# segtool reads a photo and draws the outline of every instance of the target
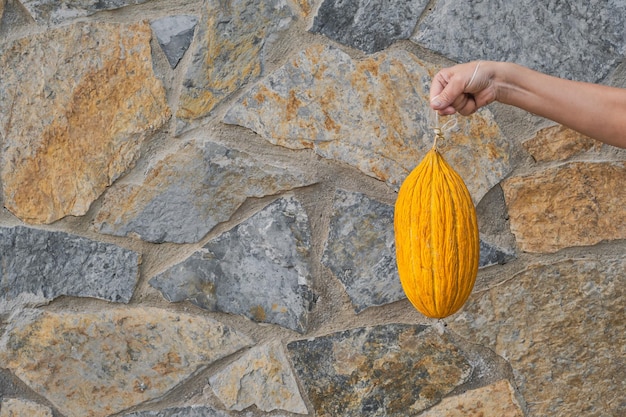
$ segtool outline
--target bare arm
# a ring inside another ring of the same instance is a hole
[[[567,80],[551,76],[511,63],[481,61],[458,65],[441,70],[434,78],[431,88],[431,106],[442,114],[451,114],[458,112],[463,115],[470,115],[481,107],[494,101],[515,106],[564,125],[581,133],[611,145],[626,148],[626,89],[611,87],[595,84]]]

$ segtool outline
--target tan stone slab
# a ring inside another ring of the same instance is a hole
[[[477,389],[468,391],[461,395],[443,399],[439,404],[433,407],[420,416],[423,417],[525,417],[516,398],[512,387],[508,381],[502,380],[491,385]]]
[[[430,112],[427,82],[436,73],[436,68],[421,61],[408,52],[397,50],[382,52],[357,61],[336,47],[314,45],[299,52],[282,67],[258,84],[229,109],[224,119],[226,123],[237,124],[253,130],[271,143],[293,149],[312,149],[321,156],[354,166],[362,172],[398,188],[410,171],[415,168],[428,150],[432,147],[434,136]],[[503,136],[491,113],[485,110],[468,117],[459,117],[457,128],[446,132],[447,143],[442,152],[446,159],[464,179],[475,203],[511,170],[513,148]]]
[[[48,407],[30,401],[18,399],[4,399],[0,404],[0,417],[53,417],[52,410]]]
[[[509,361],[513,369],[516,384],[527,405],[530,416],[570,417],[574,416],[597,417],[626,415],[625,391],[626,387],[624,360],[626,356],[626,296],[624,289],[626,282],[626,256],[616,257],[588,257],[532,266],[492,289],[473,295],[461,313],[448,323],[450,330],[473,342],[485,345]]]
[[[532,138],[523,142],[523,146],[532,156],[537,162],[554,161],[563,161],[577,154],[593,149],[599,149],[602,145],[601,143],[572,130],[560,125],[556,125],[542,129]]]
[[[26,311],[12,324],[0,340],[0,362],[35,391],[46,398],[67,417],[104,417],[121,411],[139,403],[162,396],[201,368],[252,343],[249,338],[218,322],[204,317],[180,314],[154,308],[126,308],[100,312],[62,313]]]
[[[307,408],[299,392],[297,383],[280,343],[275,342],[251,349],[247,354],[212,376],[209,381],[214,392],[229,410],[235,410],[240,411],[252,405],[256,405],[260,410],[268,412],[278,409],[300,414],[308,414]]]
[[[544,170],[530,175],[510,178],[504,181],[502,185],[509,213],[511,230],[515,235],[520,249],[529,252],[546,252],[551,253],[567,247],[593,245],[604,240],[626,239],[626,162],[604,162],[594,163],[576,162],[562,165]]]
[[[131,167],[138,155],[142,143],[149,133],[163,125],[170,115],[162,84],[153,74],[150,47],[151,29],[147,23],[128,25],[101,23],[80,23],[19,39],[0,48],[0,67],[3,71],[0,80],[0,137],[3,142],[0,177],[5,206],[21,220],[31,223],[49,223],[68,215],[82,216],[108,186]]]
[[[2,18],[3,14],[5,5],[5,0],[0,0],[0,23]]]
[[[226,3],[218,0],[206,0],[203,4],[203,16],[198,26],[192,62],[187,71],[181,92],[179,108],[175,115],[186,122],[205,116],[211,112],[218,104],[245,84],[253,81],[261,75],[264,62],[264,50],[272,35],[286,29],[293,20],[293,14],[286,2],[279,0],[232,0]]]

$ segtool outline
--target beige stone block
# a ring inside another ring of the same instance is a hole
[[[569,417],[574,416],[597,417],[626,415],[624,365],[626,354],[626,319],[625,314],[626,256],[590,256],[531,266],[495,287],[472,296],[461,313],[448,323],[449,329],[472,342],[485,345],[509,361],[513,369],[516,385],[528,408],[529,416]]]
[[[99,23],[81,23],[25,37],[0,47],[0,66],[3,72],[0,78],[0,137],[3,142],[0,175],[4,204],[16,216],[29,223],[50,223],[67,215],[82,216],[106,188],[131,167],[139,154],[142,143],[152,131],[162,126],[170,116],[162,84],[153,74],[150,47],[151,29],[146,23],[128,25]]]
[[[421,417],[470,417],[474,416],[487,417],[525,417],[515,396],[513,388],[509,382],[505,380],[501,380],[491,385],[473,390],[467,391],[460,395],[443,399],[440,403],[421,415]]]
[[[27,400],[17,399],[4,399],[0,404],[0,417],[53,417],[52,410],[48,407]]]
[[[202,368],[249,345],[253,342],[246,336],[212,319],[185,314],[180,314],[154,308],[123,308],[98,312],[47,312],[25,311],[9,328],[0,340],[0,362],[35,391],[49,400],[60,412],[69,417],[102,417],[117,413],[137,404],[160,397]]]
[[[253,130],[271,143],[293,149],[311,149],[323,157],[351,165],[368,175],[397,188],[432,146],[434,137],[433,120],[429,120],[430,110],[426,80],[430,80],[438,69],[421,61],[408,52],[399,50],[381,52],[359,60],[353,58],[338,48],[320,45],[313,45],[299,52],[283,66],[253,88],[229,109],[224,118],[225,123],[237,124]],[[513,147],[502,134],[491,113],[484,110],[469,117],[457,117],[457,128],[445,132],[447,141],[441,144],[444,157],[464,179],[476,204],[490,189],[509,173],[513,164]]]
[[[523,146],[537,162],[556,161],[562,161],[576,155],[592,149],[599,149],[602,144],[577,132],[560,125],[556,125],[542,129],[532,138],[523,142]]]
[[[308,414],[306,406],[298,390],[298,386],[282,347],[279,343],[271,343],[250,350],[247,354],[218,372],[210,378],[209,382],[213,391],[229,410],[236,410],[240,411],[254,404],[261,410],[268,412],[278,409],[300,414]]]
[[[576,162],[553,167],[528,175],[509,178],[502,183],[505,198],[509,213],[511,230],[515,235],[520,249],[529,252],[551,253],[567,247],[593,245],[605,240],[626,239],[626,162]]]

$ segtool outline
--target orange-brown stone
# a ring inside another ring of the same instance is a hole
[[[532,138],[523,142],[523,146],[537,162],[554,161],[563,161],[577,154],[593,149],[597,149],[601,147],[601,143],[594,140],[561,125],[557,125],[542,129]]]
[[[1,176],[5,206],[20,219],[30,223],[50,223],[68,215],[83,215],[95,199],[116,179],[131,167],[139,153],[142,143],[150,133],[164,124],[170,116],[162,84],[153,74],[149,41],[152,35],[148,24],[95,24],[78,24],[17,40],[0,50],[0,67],[4,70],[0,85],[0,134],[3,140]]]
[[[275,0],[240,0],[232,1],[227,4],[216,0],[209,0],[204,3],[204,15],[198,27],[196,48],[193,52],[193,62],[186,74],[176,116],[186,122],[205,116],[221,102],[245,83],[255,79],[261,75],[263,62],[263,51],[270,36],[281,30],[284,30],[292,19],[292,11],[285,3]]]
[[[593,245],[605,240],[626,239],[626,162],[602,162],[594,163],[576,162],[551,168],[525,176],[513,177],[504,181],[502,185],[509,212],[511,230],[515,235],[520,249],[529,252],[546,252],[551,253],[567,247]]]

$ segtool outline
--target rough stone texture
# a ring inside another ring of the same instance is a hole
[[[411,35],[417,23],[419,17],[428,3],[428,0],[398,0],[380,1],[360,0],[356,1],[324,0],[320,7],[310,30],[316,33],[321,33],[338,42],[371,53],[383,50],[397,40],[408,39]]]
[[[295,3],[299,6],[301,13],[302,17],[308,17],[311,12],[315,3],[315,0],[295,0]]]
[[[272,143],[294,149],[311,148],[323,157],[340,161],[355,166],[366,174],[386,182],[397,188],[430,148],[434,136],[429,125],[428,83],[436,68],[426,66],[406,51],[389,51],[358,61],[354,60],[337,48],[315,45],[300,52],[284,66],[258,84],[230,109],[223,120],[227,123],[237,124],[250,128]],[[465,180],[475,203],[511,170],[510,147],[487,110],[468,118],[459,118],[457,131],[449,133],[449,145],[445,150],[444,156]]]
[[[100,23],[74,25],[26,37],[0,47],[0,138],[3,142],[0,176],[5,206],[20,219],[32,223],[50,223],[67,215],[82,216],[106,188],[132,165],[147,134],[165,123],[169,116],[162,85],[152,72],[149,40],[152,32],[147,24],[124,25]]]
[[[205,309],[243,315],[257,322],[274,323],[303,333],[307,330],[308,314],[316,297],[309,288],[310,268],[308,263],[311,249],[311,238],[308,218],[300,203],[292,197],[278,199],[240,225],[210,241],[201,249],[184,261],[150,280],[150,285],[161,291],[165,298],[172,302],[187,300]]]
[[[18,399],[5,399],[0,402],[0,417],[43,417],[53,417],[52,410],[49,408],[30,401]]]
[[[491,266],[499,264],[504,264],[511,260],[515,258],[515,253],[505,248],[489,243],[481,239],[480,242],[480,251],[479,268]]]
[[[111,244],[103,243],[61,232],[52,232],[22,227],[4,228],[0,227],[0,314],[8,312],[26,301],[46,302],[63,295],[100,298],[108,301],[128,303],[131,298],[139,276],[138,266],[140,259],[139,253]]]
[[[249,338],[218,322],[204,317],[173,313],[153,308],[128,308],[97,312],[62,313],[27,311],[11,324],[0,340],[0,361],[35,391],[46,398],[67,417],[100,417],[116,413],[134,405],[163,395],[200,368],[252,344]]]
[[[472,341],[489,347],[509,361],[515,374],[516,383],[528,405],[531,416],[550,416],[561,417],[579,415],[590,417],[626,415],[626,406],[624,402],[626,362],[626,322],[624,316],[626,273],[626,258],[590,257],[580,259],[571,259],[549,264],[536,264],[512,277],[507,281],[487,291],[474,295],[463,311],[448,324],[451,330]]]
[[[117,9],[129,5],[141,4],[151,0],[75,0],[69,1],[47,0],[22,0],[20,1],[38,23],[57,24],[67,20],[91,15],[100,11]]]
[[[187,50],[192,40],[197,22],[197,17],[184,15],[170,16],[155,20],[150,23],[152,28],[156,35],[158,41],[167,58],[171,68],[175,68]]]
[[[212,406],[194,405],[190,406],[168,408],[157,411],[146,411],[136,412],[128,414],[124,414],[123,417],[257,417],[259,414],[253,411],[246,411],[237,413],[225,411],[217,409]],[[273,417],[292,417],[291,412],[287,415],[274,412],[270,414]]]
[[[33,24],[33,20],[29,13],[22,6],[18,0],[0,0],[0,9],[2,9],[2,4],[4,4],[3,13],[0,13],[0,38],[3,42],[10,38],[14,31],[19,30],[29,25]]]
[[[182,407],[170,408],[158,411],[145,411],[126,414],[122,417],[232,417],[231,414],[211,407],[201,406],[189,406],[187,407]]]
[[[199,241],[216,225],[229,219],[247,198],[266,196],[310,184],[314,181],[306,175],[279,163],[272,165],[262,161],[258,156],[228,148],[210,141],[188,141],[180,149],[157,162],[148,172],[141,185],[129,184],[115,186],[108,192],[94,222],[94,226],[99,232],[121,236],[132,234],[150,242],[164,242],[189,243]]]
[[[310,416],[504,415],[517,412],[509,382],[527,417],[626,417],[626,361],[624,195],[626,151],[592,142],[559,126],[552,126],[512,108],[493,105],[469,119],[458,117],[459,129],[450,133],[444,155],[467,182],[477,203],[481,243],[481,269],[472,298],[458,314],[427,329],[413,325],[426,322],[403,300],[393,303],[368,298],[375,287],[401,294],[399,280],[385,268],[394,256],[388,245],[394,191],[433,143],[427,90],[438,67],[448,61],[502,57],[554,73],[626,87],[626,0],[529,2],[431,0],[420,9],[405,10],[421,0],[163,0],[85,15],[96,10],[130,4],[133,0],[0,1],[0,158],[0,205],[22,203],[23,219],[31,223],[28,208],[45,221],[67,217],[35,231],[0,206],[0,402],[0,414],[37,415],[27,400],[49,408],[53,416],[234,417],[296,417],[300,405],[286,405],[280,378],[292,372]],[[274,201],[289,194],[300,198],[310,222],[308,242],[298,238],[298,215],[267,214],[267,223],[254,216]],[[211,339],[219,347],[206,347],[207,317],[223,319],[232,328]],[[114,264],[135,269],[131,277],[87,277]],[[243,329],[261,345],[234,352],[242,343],[227,342],[232,333]],[[136,262],[119,261],[126,247],[144,255],[137,283]],[[418,15],[413,42],[432,29],[421,46],[402,39]],[[185,32],[181,16],[197,17],[197,29]],[[11,163],[29,168],[14,184]],[[335,189],[345,189],[345,202],[332,207]],[[287,359],[272,360],[273,346],[283,346]],[[161,272],[163,298],[149,281]],[[339,44],[310,26],[333,30]],[[293,259],[306,264],[306,273],[296,274]],[[182,45],[167,36],[169,28],[181,34]],[[168,122],[167,102],[180,115]],[[7,283],[7,268],[23,273]],[[266,313],[286,305],[282,318]],[[174,70],[166,60],[177,61],[190,40],[187,50]],[[216,283],[228,288],[219,302]],[[363,277],[380,267],[379,280]],[[510,183],[506,202],[501,182]],[[429,49],[426,42],[442,46],[441,51]],[[190,326],[198,335],[184,337]],[[202,352],[218,353],[216,361]],[[120,296],[130,304],[113,303]]]
[[[301,414],[309,414],[299,392],[298,386],[282,347],[278,341],[249,350],[244,356],[233,362],[210,378],[209,382],[214,392],[223,404],[230,410],[240,411],[252,405],[266,412],[278,409]]]
[[[480,256],[479,267],[485,267],[496,264],[504,264],[516,258],[517,254],[517,247],[514,236],[510,230],[510,226],[509,215],[504,196],[501,186],[498,184],[491,189],[476,206],[476,212],[478,221],[480,240]]]
[[[592,245],[604,240],[626,239],[626,186],[626,162],[610,162],[588,163],[581,162],[565,164],[530,175],[510,178],[504,181],[502,185],[510,216],[511,231],[515,234],[519,248],[524,251],[533,252],[554,252],[566,247]]]
[[[358,415],[367,416],[404,416],[415,415],[438,402],[442,397],[469,378],[472,368],[466,357],[445,335],[441,336],[434,329],[422,326],[398,324],[353,329],[313,339],[296,341],[288,344],[288,351],[297,374],[318,417],[329,417]]]
[[[0,24],[3,16],[5,3],[5,0],[0,0]]]
[[[615,68],[626,50],[626,41],[623,17],[626,13],[626,3],[622,0],[606,0],[551,2],[539,3],[533,0],[522,0],[514,2],[491,0],[476,2],[459,2],[455,0],[441,0],[434,3],[428,14],[421,20],[415,35],[411,38],[414,42],[457,61],[469,61],[475,59],[484,59],[516,62],[554,75],[588,81],[599,81]]]
[[[515,396],[513,388],[509,382],[504,379],[491,385],[477,389],[468,391],[461,395],[453,397],[445,398],[438,404],[424,413],[420,417],[518,417],[524,417],[524,414]]]
[[[184,121],[200,118],[210,113],[214,107],[246,83],[254,80],[262,74],[265,47],[276,33],[288,28],[294,17],[293,13],[284,0],[235,0],[225,3],[219,0],[206,0],[204,4],[204,13],[198,28],[198,40],[193,51],[193,60],[186,74],[181,93],[179,108],[175,116]]]
[[[343,284],[357,313],[369,307],[383,305],[405,298],[399,279],[396,265],[393,220],[393,207],[370,198],[363,194],[337,190],[335,195],[329,228],[329,235],[325,245],[322,261]]]
[[[602,143],[594,140],[572,130],[560,125],[556,125],[541,130],[532,138],[523,142],[523,146],[537,162],[556,161],[564,161],[575,155],[591,150],[598,150],[602,145]]]

